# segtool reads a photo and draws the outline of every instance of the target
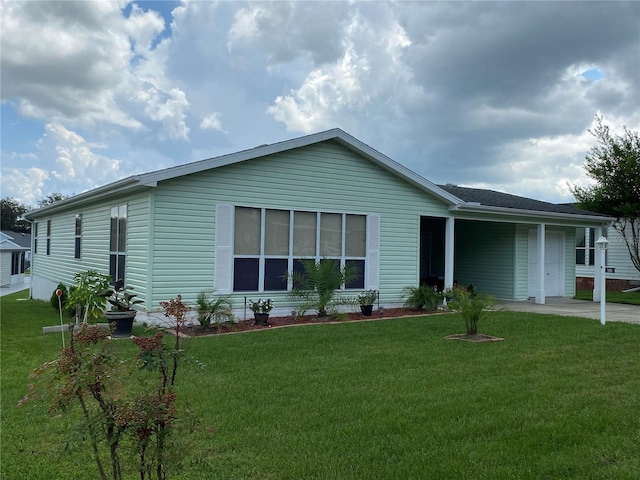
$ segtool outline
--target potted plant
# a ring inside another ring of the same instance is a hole
[[[137,312],[132,306],[136,304],[142,303],[143,300],[135,299],[136,294],[128,293],[131,287],[125,286],[123,280],[119,279],[114,284],[113,289],[106,289],[99,293],[105,297],[109,304],[111,305],[111,309],[104,312],[105,317],[113,327],[112,337],[131,337],[133,324]]]
[[[273,307],[273,303],[271,299],[264,300],[260,299],[257,301],[249,300],[251,309],[254,314],[255,324],[258,325],[268,326],[268,322],[269,314]]]
[[[368,290],[357,296],[361,311],[363,316],[372,316],[373,306],[378,297],[378,291],[374,290]]]

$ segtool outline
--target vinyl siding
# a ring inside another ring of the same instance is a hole
[[[154,234],[150,224],[149,207],[149,194],[146,192],[109,202],[109,209],[114,206],[127,204],[127,236],[125,274],[126,283],[141,300],[146,301],[148,285],[147,283],[148,263],[149,236]],[[110,246],[106,245],[107,253]]]
[[[494,295],[499,298],[513,298],[514,286],[514,263],[515,247],[514,242],[515,226],[511,224],[462,220],[456,222],[454,279],[462,286],[473,284],[478,292]]]
[[[514,291],[514,300],[526,300],[528,297],[528,242],[529,229],[536,228],[532,225],[518,224],[515,230],[515,245],[514,262],[514,278],[515,282]]]
[[[0,285],[3,286],[11,284],[11,273],[12,251],[0,251]]]
[[[564,261],[565,265],[564,270],[565,273],[564,278],[564,297],[571,297],[575,296],[575,271],[576,267],[575,262],[575,228],[558,228],[554,229],[564,233]]]
[[[333,141],[311,146],[171,180],[159,184],[155,195],[154,268],[153,305],[181,292],[187,301],[194,301],[198,292],[213,286],[215,239],[215,207],[217,203],[290,210],[302,210],[359,214],[379,214],[381,222],[380,288],[382,301],[400,302],[402,288],[418,284],[419,215],[445,216],[449,213],[442,203]],[[286,294],[274,294],[279,306],[287,304]],[[242,302],[244,295],[235,295],[234,303],[237,307]]]
[[[73,277],[76,273],[92,269],[102,273],[108,273],[108,248],[109,236],[103,233],[109,231],[109,209],[101,206],[93,206],[75,210],[70,210],[38,220],[38,251],[32,255],[32,284],[34,298],[49,298],[59,281],[69,286],[74,284]],[[82,212],[83,217],[81,247],[81,259],[74,258],[75,248],[75,215]],[[46,256],[46,223],[51,220],[51,254]]]
[[[40,219],[38,247],[38,253],[33,255],[32,270],[35,298],[48,298],[59,281],[69,286],[74,284],[73,276],[77,273],[91,269],[105,274],[109,274],[109,248],[110,214],[111,207],[124,204],[128,204],[126,280],[128,284],[135,285],[135,293],[140,295],[144,300],[147,244],[146,240],[149,230],[147,194],[138,194],[127,197],[120,197],[100,204],[88,205],[80,209],[71,209],[62,213]],[[81,259],[74,258],[75,248],[75,215],[82,213]],[[51,255],[46,256],[46,221],[51,219]]]
[[[607,237],[609,241],[607,252],[607,266],[615,268],[615,272],[606,274],[607,278],[612,279],[620,279],[625,280],[640,281],[640,272],[633,266],[629,254],[624,238],[613,227],[609,227]],[[585,265],[576,265],[576,276],[587,277],[593,278],[595,268],[593,265],[589,266]],[[596,246],[596,255],[600,254]]]

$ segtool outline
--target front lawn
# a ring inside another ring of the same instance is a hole
[[[640,292],[630,292],[626,293],[615,291],[606,291],[606,302],[615,303],[629,304],[636,305],[640,305]],[[593,301],[593,290],[578,290],[574,298],[581,300]]]
[[[447,335],[465,331],[460,316],[450,314],[373,322],[272,329],[243,334],[190,339],[189,353],[207,365],[204,370],[189,365],[181,372],[177,389],[179,398],[202,423],[192,434],[178,436],[181,443],[168,477],[174,479],[537,479],[637,479],[640,468],[640,326],[613,322],[603,327],[595,320],[503,311],[494,313],[480,324],[480,332],[506,338],[501,342],[475,344],[443,339]],[[55,357],[61,335],[42,336],[42,325],[54,325],[60,320],[46,302],[16,301],[19,294],[1,298],[1,479],[96,479],[97,475],[88,448],[63,451],[68,420],[47,414],[45,406],[38,402],[15,406],[26,392],[30,370]]]

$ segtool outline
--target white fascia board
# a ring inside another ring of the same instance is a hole
[[[613,217],[598,215],[586,215],[572,214],[557,212],[548,212],[480,205],[467,205],[452,205],[449,209],[453,213],[461,212],[454,217],[463,219],[465,213],[495,215],[505,217],[505,221],[509,221],[508,217],[520,217],[531,218],[532,223],[554,223],[559,225],[568,222],[579,225],[594,225],[603,226],[608,225],[614,220]],[[472,218],[477,219],[477,217]]]
[[[89,201],[94,201],[130,190],[140,185],[139,176],[132,176],[92,190],[87,191],[44,207],[26,212],[24,216],[28,219],[33,219],[67,209],[76,207],[79,205],[83,205]]]

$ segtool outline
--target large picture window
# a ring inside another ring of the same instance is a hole
[[[127,205],[116,206],[111,208],[110,235],[110,265],[109,274],[114,282],[121,279],[125,281],[126,245]]]
[[[367,219],[365,215],[283,210],[243,207],[235,207],[233,249],[233,291],[284,291],[288,290],[287,273],[301,269],[299,259],[306,258],[320,260],[329,258],[337,261],[336,265],[343,267],[348,263],[354,265],[361,274],[344,288],[360,289],[364,288],[365,282]]]

